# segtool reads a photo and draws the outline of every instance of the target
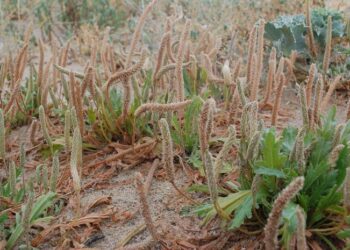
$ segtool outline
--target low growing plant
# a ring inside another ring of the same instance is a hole
[[[350,121],[338,130],[335,118],[335,107],[323,119],[318,128],[311,130],[307,128],[298,129],[294,127],[285,128],[279,136],[274,128],[265,128],[257,123],[257,118],[246,119],[244,115],[251,114],[248,109],[243,112],[241,130],[242,137],[237,145],[239,158],[236,170],[240,172],[237,185],[230,181],[218,186],[223,191],[218,199],[218,204],[207,203],[195,208],[194,212],[204,218],[203,223],[207,223],[216,217],[218,205],[230,218],[222,218],[222,225],[229,230],[240,230],[249,234],[261,233],[264,228],[277,195],[295,179],[299,176],[304,176],[303,186],[293,199],[285,205],[276,226],[282,228],[278,231],[279,241],[287,250],[298,230],[298,216],[300,217],[300,209],[305,215],[305,223],[308,234],[307,241],[318,241],[336,250],[338,245],[344,245],[345,239],[349,236],[350,225],[345,223],[349,220],[349,212],[343,202],[343,189],[349,160]],[[209,181],[208,185],[212,185]]]

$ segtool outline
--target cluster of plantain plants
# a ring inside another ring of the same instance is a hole
[[[246,103],[241,119],[241,138],[234,138],[233,144],[238,150],[237,155],[239,159],[229,162],[233,167],[232,171],[240,173],[237,181],[220,182],[220,169],[216,162],[220,160],[221,152],[213,164],[213,159],[208,161],[209,154],[204,163],[208,183],[206,187],[196,185],[190,188],[191,191],[210,191],[212,201],[193,208],[192,212],[197,214],[203,218],[203,224],[207,224],[218,215],[221,219],[221,226],[228,230],[238,230],[251,235],[258,235],[265,230],[265,244],[271,243],[273,247],[277,247],[277,234],[283,248],[288,249],[298,241],[298,247],[302,246],[300,242],[300,237],[312,241],[320,241],[332,249],[336,249],[345,242],[350,235],[349,192],[349,154],[350,122],[343,124],[337,124],[335,117],[335,107],[331,109],[329,113],[322,118],[317,128],[311,129],[307,126],[286,128],[279,134],[272,128],[265,128],[257,119],[257,110],[256,103]],[[289,185],[299,179],[298,190],[290,197],[282,190],[287,190]],[[302,224],[299,217],[301,212],[305,224],[304,235],[300,235]],[[275,230],[275,237],[268,233]],[[229,135],[225,143],[232,140]],[[209,172],[217,173],[217,178]],[[286,200],[281,203],[281,198]],[[282,191],[283,195],[278,196]]]
[[[54,215],[61,209],[62,203],[57,197],[56,190],[57,180],[59,176],[59,162],[57,154],[53,159],[50,173],[46,164],[37,166],[35,176],[28,177],[25,170],[26,154],[23,143],[20,147],[20,157],[18,166],[14,161],[8,161],[5,150],[5,127],[3,111],[0,109],[0,118],[1,150],[1,154],[2,168],[5,168],[8,175],[6,179],[1,179],[0,184],[0,239],[5,240],[5,245],[1,245],[7,249],[12,249],[16,246],[25,249],[30,248],[30,231],[33,225],[50,222]]]
[[[126,144],[131,144],[147,136],[157,136],[160,129],[163,145],[163,161],[169,180],[180,193],[190,199],[175,184],[172,140],[181,150],[179,159],[185,158],[187,162],[200,170],[201,175],[207,177],[207,185],[191,187],[195,191],[208,191],[212,202],[195,207],[193,211],[203,217],[204,225],[218,216],[222,219],[222,226],[229,230],[239,230],[248,234],[260,234],[265,230],[265,245],[276,247],[278,238],[287,249],[296,240],[300,246],[307,244],[305,238],[307,229],[307,240],[320,240],[334,249],[336,244],[344,245],[344,241],[349,235],[349,171],[347,163],[349,159],[350,124],[337,125],[334,109],[320,120],[318,112],[309,116],[307,107],[303,107],[304,125],[301,129],[291,127],[278,134],[274,128],[266,128],[258,116],[258,109],[273,106],[272,126],[276,125],[283,88],[288,79],[288,71],[284,76],[284,62],[288,62],[293,70],[293,59],[282,58],[276,70],[276,51],[272,49],[269,61],[269,79],[265,99],[258,104],[259,84],[263,69],[265,25],[262,19],[250,33],[246,80],[238,79],[241,60],[237,60],[232,74],[227,60],[222,69],[223,79],[215,76],[211,61],[216,58],[218,48],[213,38],[205,33],[200,39],[188,38],[190,31],[190,23],[187,19],[178,42],[171,43],[172,28],[169,19],[166,25],[153,71],[144,68],[147,54],[146,49],[136,50],[147,15],[157,1],[151,1],[144,11],[135,29],[128,54],[118,53],[112,48],[107,31],[100,43],[91,44],[90,59],[82,72],[71,71],[67,62],[70,49],[70,40],[60,51],[54,47],[51,59],[45,64],[45,43],[39,42],[39,67],[30,65],[30,73],[22,85],[23,72],[26,65],[29,36],[24,36],[23,46],[14,60],[8,56],[1,66],[0,84],[11,91],[5,91],[2,101],[7,128],[31,123],[31,145],[40,147],[45,159],[52,159],[52,170],[49,182],[47,165],[38,166],[35,180],[26,180],[22,153],[19,168],[12,162],[6,163],[4,125],[0,140],[3,145],[2,155],[3,165],[8,167],[8,176],[1,184],[0,195],[6,202],[2,204],[0,222],[9,249],[25,239],[31,225],[49,220],[56,209],[55,192],[59,166],[58,155],[66,155],[70,152],[71,175],[78,205],[77,216],[80,216],[80,198],[83,161],[83,150],[98,149],[112,141],[121,141]],[[228,138],[211,138],[217,108],[214,100],[223,101],[224,112],[239,112],[238,97],[241,101],[242,112],[238,138],[235,125],[228,126]],[[155,240],[160,240],[151,223],[145,194],[140,191],[147,225]],[[234,182],[222,182],[220,176],[237,171],[239,178]],[[316,71],[312,66],[306,93],[311,96]],[[319,106],[324,86],[318,81],[314,106]],[[200,52],[203,62],[198,63],[196,55],[191,54],[191,43],[198,42],[196,50]],[[79,23],[82,13],[68,14],[66,21]],[[63,10],[76,9],[76,3],[61,0]],[[268,102],[274,83],[278,85],[274,105]],[[210,149],[223,141],[223,147],[214,159]],[[232,147],[237,149],[237,160],[225,161]],[[328,49],[324,54],[331,52],[331,35],[324,39]],[[327,73],[330,54],[325,57],[323,74]],[[334,89],[330,88],[322,105],[326,106]],[[331,17],[327,17],[327,34],[332,33]],[[37,127],[40,122],[42,137],[37,141]],[[137,185],[142,192],[142,178],[137,178]],[[23,204],[23,211],[9,209]],[[308,97],[309,108],[318,111],[319,107],[313,107]],[[43,10],[48,11],[46,3],[41,1]],[[248,91],[251,102],[244,96]],[[278,231],[280,219],[283,227]]]
[[[6,31],[12,34],[18,32],[15,24],[14,26],[12,20],[25,20],[29,17],[36,23],[38,23],[44,35],[52,36],[51,32],[57,33],[58,31],[64,33],[61,35],[70,35],[82,25],[96,25],[100,27],[110,26],[113,29],[118,29],[123,23],[123,21],[127,16],[128,9],[125,5],[127,4],[119,1],[112,2],[107,0],[99,1],[94,1],[86,0],[73,2],[64,0],[55,1],[49,0],[30,1],[24,0],[22,1],[13,0],[9,1],[4,1],[1,5],[1,16],[6,23]]]

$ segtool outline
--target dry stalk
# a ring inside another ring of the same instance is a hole
[[[309,118],[312,119],[312,120],[310,124],[314,125],[316,121],[317,124],[319,120],[320,110],[320,106],[321,100],[323,96],[324,82],[322,77],[319,73],[318,79],[318,83],[316,86],[315,91],[314,104],[313,102],[312,116]]]
[[[158,242],[160,240],[160,236],[159,236],[153,221],[152,218],[150,209],[149,205],[147,201],[147,195],[146,197],[144,182],[143,177],[141,173],[137,173],[136,175],[135,184],[137,190],[140,198],[140,202],[142,206],[142,215],[145,221],[147,228],[149,231],[153,239]]]
[[[254,77],[252,80],[252,85],[251,101],[253,101],[257,100],[259,87],[260,82],[263,69],[263,65],[264,47],[264,39],[265,25],[265,21],[260,19],[258,31],[257,50],[257,56],[256,63],[254,71],[255,71]]]
[[[39,108],[39,118],[43,135],[46,141],[49,146],[52,153],[53,153],[53,145],[52,140],[49,133],[47,126],[47,122],[44,107],[42,105]]]
[[[242,58],[239,58],[236,63],[233,70],[232,78],[234,82],[236,82],[238,77],[239,77],[241,69],[242,62]]]
[[[39,39],[39,60],[38,73],[37,82],[38,88],[40,91],[42,84],[44,68],[44,49],[43,44],[41,39]]]
[[[305,90],[304,86],[300,85],[299,86],[299,101],[301,108],[302,112],[303,124],[305,128],[308,128],[309,126],[309,119],[308,108],[307,103]]]
[[[345,126],[345,124],[343,123],[339,123],[341,124],[338,124],[335,128],[334,134],[332,142],[332,149],[333,149],[338,145],[341,143],[341,139],[343,134],[343,130]]]
[[[156,65],[154,69],[153,75],[152,77],[154,85],[156,83],[155,81],[156,77],[155,77],[158,73],[162,65],[164,60],[165,50],[166,45],[168,42],[170,38],[170,33],[168,32],[164,34],[161,40],[160,46],[158,51]]]
[[[61,66],[57,64],[54,64],[54,67],[60,72],[64,74],[69,75],[71,71],[73,73],[75,77],[80,79],[84,79],[85,75],[82,73],[77,72],[73,71],[72,71]]]
[[[93,86],[94,79],[94,73],[95,75],[94,68],[90,66],[89,66],[86,73],[84,78],[82,82],[81,93],[81,97],[83,97],[87,88],[89,87],[90,88],[90,92],[92,96],[95,96],[94,91],[95,90],[94,87],[90,87]]]
[[[141,69],[145,61],[146,57],[146,52],[144,49],[141,54],[141,56],[140,61],[136,64],[125,70],[112,74],[108,80],[107,81],[104,87],[104,91],[107,97],[108,95],[109,97],[109,89],[113,83],[115,83],[119,81],[123,81],[127,80],[134,74]],[[123,85],[124,87],[124,82]]]
[[[220,206],[218,202],[218,191],[216,173],[215,168],[213,162],[212,156],[208,149],[206,149],[205,154],[205,159],[204,164],[208,185],[210,194],[212,202],[216,211],[220,217],[229,220],[230,218]]]
[[[214,168],[215,170],[216,178],[218,178],[220,171],[223,165],[223,161],[227,156],[232,148],[236,140],[236,130],[234,126],[235,125],[230,125],[228,129],[228,136],[226,139],[224,144],[217,157],[216,158]]]
[[[230,123],[233,124],[235,123],[236,116],[239,104],[239,95],[237,87],[237,84],[232,96],[232,100],[229,107],[229,111]]]
[[[254,26],[250,32],[249,36],[248,45],[248,56],[247,61],[248,59],[247,70],[247,82],[250,83],[252,79],[249,77],[251,77],[251,73],[254,69],[253,64],[253,58],[255,53],[255,49],[257,36],[257,31],[258,33],[256,26]]]
[[[68,59],[68,52],[69,54],[71,40],[69,40],[64,48],[62,49],[60,61],[59,65],[63,67],[65,67],[67,65]]]
[[[160,132],[161,130],[162,142],[162,161],[166,171],[167,175],[168,181],[174,185],[175,185],[175,168],[173,162],[173,144],[170,132],[169,126],[165,118],[162,118],[159,122]]]
[[[323,112],[325,111],[328,104],[332,95],[337,87],[341,79],[341,76],[337,76],[330,85],[328,90],[321,104],[321,105],[320,109],[322,113]]]
[[[253,135],[252,134],[251,139],[248,146],[245,158],[245,161],[248,162],[249,160],[253,160],[255,159],[257,154],[259,150],[259,144],[261,135],[261,131],[255,131]]]
[[[269,61],[269,68],[268,73],[266,90],[265,97],[263,101],[263,105],[265,105],[270,102],[269,101],[271,93],[271,89],[272,90],[275,77],[277,64],[276,53],[276,49],[273,47],[270,54]]]
[[[73,185],[75,193],[76,199],[76,209],[77,209],[76,213],[77,217],[80,216],[81,211],[81,207],[80,194],[81,189],[82,167],[82,140],[80,132],[80,130],[77,126],[74,130],[73,137],[72,148],[70,162],[70,168],[71,174],[73,181]]]
[[[147,16],[151,11],[153,7],[157,2],[157,0],[152,0],[147,6],[144,10],[137,23],[135,31],[134,31],[130,46],[129,52],[127,56],[125,64],[125,68],[127,68],[128,69],[131,62],[131,59],[134,53],[134,51],[136,47],[136,45],[140,37],[141,33],[143,27]]]
[[[46,66],[44,72],[41,84],[41,89],[42,87],[43,91],[41,94],[41,99],[40,97],[41,103],[46,110],[47,107],[47,99],[50,86],[49,79],[48,80],[49,76],[48,77],[50,69],[53,59],[52,57],[49,62]]]
[[[22,79],[25,67],[26,60],[27,58],[28,44],[25,44],[21,49],[16,59],[15,71],[15,75],[14,80],[15,78],[15,82],[20,80]]]
[[[20,80],[21,79],[17,80],[12,91],[12,93],[8,102],[4,108],[4,113],[7,114],[9,112],[17,98],[21,93],[21,87]]]
[[[85,124],[84,119],[84,113],[82,99],[80,96],[81,96],[81,87],[79,83],[78,82],[75,86],[75,93],[77,97],[76,100],[76,106],[75,106],[78,119],[78,121],[80,132],[83,137],[85,127],[84,129]]]
[[[285,207],[297,194],[303,187],[304,183],[304,177],[297,177],[284,189],[281,192],[276,199],[274,203],[271,211],[266,225],[264,229],[265,235],[264,240],[265,248],[271,250],[278,249],[278,232],[280,217],[282,212]]]
[[[185,96],[184,95],[184,82],[182,70],[182,67],[184,56],[186,42],[189,34],[190,25],[190,21],[188,19],[185,24],[185,26],[181,35],[178,49],[177,53],[176,62],[175,74],[177,82],[177,97],[178,101],[184,101]]]
[[[315,77],[317,73],[317,69],[316,64],[311,64],[309,71],[309,74],[307,83],[306,88],[306,93],[307,105],[309,108],[311,104],[312,92],[313,86],[315,79]]]
[[[237,89],[240,99],[241,103],[244,108],[245,104],[246,106],[247,100],[245,93],[245,86],[246,82],[242,81],[244,80],[238,79],[237,84]]]
[[[37,119],[33,118],[30,129],[30,139],[31,143],[33,146],[37,145],[38,142],[36,138],[36,133],[38,126],[39,123],[38,123]]]
[[[305,215],[302,208],[298,206],[297,209],[296,213],[297,219],[297,230],[296,234],[297,242],[297,249],[300,250],[307,250],[306,234],[305,229],[306,229],[305,220]]]
[[[339,144],[335,146],[330,153],[328,160],[328,163],[331,168],[335,168],[336,167],[336,163],[339,157],[339,155],[344,148],[345,146],[343,144]]]
[[[69,109],[68,108],[65,112],[64,129],[65,147],[66,152],[69,152],[71,145],[70,137],[71,123],[71,113]]]
[[[330,16],[328,16],[327,23],[327,29],[326,46],[323,61],[323,74],[327,74],[330,62],[332,47],[332,17]]]
[[[171,39],[171,35],[170,36],[167,42],[166,47],[167,55],[169,59],[173,64],[174,62],[175,64],[176,60],[172,52],[171,43],[172,45]],[[166,32],[170,33],[171,34],[172,24],[171,23],[170,18],[167,18],[166,24],[165,28],[166,26]]]
[[[200,148],[201,152],[202,160],[204,163],[205,159],[205,153],[209,146],[209,142],[211,134],[211,130],[213,125],[213,114],[215,109],[216,104],[214,99],[210,97],[204,104],[201,111],[199,119],[199,124],[198,128]]]
[[[258,73],[254,70],[256,70],[257,57],[256,53],[254,53],[250,64],[252,68],[250,72],[250,76],[248,77],[250,80],[251,81],[247,82],[249,85],[249,92],[250,100],[253,101],[255,101],[251,98],[253,97],[253,92],[256,91],[252,88],[255,88],[254,83],[255,75]]]
[[[286,84],[286,78],[284,75],[284,73],[282,73],[279,82],[279,86],[278,84],[277,90],[273,107],[272,112],[271,120],[271,124],[272,126],[276,126],[277,123],[278,113],[280,106],[282,95],[284,87]]]
[[[76,83],[75,78],[75,76],[73,72],[70,72],[69,75],[69,89],[70,87],[69,97],[70,107],[75,107],[76,110],[76,99],[79,99],[77,98],[76,98],[75,87]]]
[[[280,83],[280,79],[284,71],[285,63],[285,58],[283,57],[281,57],[279,61],[275,76],[274,82],[276,83],[274,84],[278,84]]]
[[[166,119],[162,118],[158,123],[160,128],[162,140],[162,161],[164,168],[165,168],[168,180],[179,193],[187,199],[191,201],[193,203],[197,203],[177,187],[175,180],[175,168],[173,162],[174,153],[173,150],[173,144],[172,140],[168,123]]]
[[[229,64],[229,62],[230,61],[226,60],[222,68],[222,72],[224,79],[225,86],[226,85],[230,85],[232,82],[232,76]]]
[[[316,48],[315,45],[314,36],[313,32],[311,19],[310,6],[310,0],[306,0],[305,8],[306,10],[306,23],[308,38],[308,43],[311,53],[312,56],[315,57],[317,56]]]
[[[176,67],[176,63],[170,63],[172,64],[168,64],[161,67],[157,74],[156,76],[155,74],[155,80],[156,82],[160,81],[161,77],[167,73],[167,72],[175,69]],[[191,63],[191,62],[186,62],[182,64],[183,68],[187,67],[192,64]]]
[[[136,109],[134,114],[135,118],[139,116],[148,111],[154,112],[165,113],[163,112],[175,111],[183,109],[193,101],[191,100],[188,100],[180,102],[163,104],[157,103],[147,103],[143,104]]]

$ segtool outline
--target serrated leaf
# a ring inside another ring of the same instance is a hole
[[[229,226],[229,230],[232,230],[240,227],[244,222],[244,220],[248,218],[249,220],[252,216],[253,200],[253,198],[251,194],[250,196],[246,197],[242,204],[236,209],[234,217]]]

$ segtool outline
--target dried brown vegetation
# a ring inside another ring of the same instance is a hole
[[[229,28],[205,26],[191,14],[188,6],[195,3],[182,3],[183,11],[173,4],[152,0],[143,9],[135,25],[117,31],[117,41],[110,28],[93,27],[77,29],[73,37],[64,43],[52,37],[39,36],[28,28],[14,56],[7,52],[0,60],[0,165],[0,248],[29,247],[66,249],[73,248],[82,249],[91,247],[101,231],[115,230],[118,240],[107,247],[121,249],[261,249],[277,249],[290,243],[291,249],[321,249],[327,240],[336,246],[344,247],[347,242],[334,237],[347,226],[343,218],[350,214],[349,167],[339,170],[343,176],[337,179],[339,187],[334,189],[339,200],[325,217],[326,224],[318,227],[308,221],[307,200],[298,201],[298,194],[312,184],[307,163],[318,142],[312,136],[322,129],[331,104],[337,104],[346,118],[345,123],[333,124],[334,128],[324,144],[330,147],[325,164],[334,170],[343,164],[349,143],[347,122],[350,117],[350,100],[347,108],[342,102],[349,95],[348,90],[338,90],[344,84],[343,75],[331,73],[335,55],[331,15],[327,20],[327,30],[324,53],[317,47],[311,21],[311,1],[300,5],[297,10],[305,12],[307,34],[305,41],[312,55],[309,62],[303,62],[307,76],[301,82],[297,69],[301,56],[296,50],[286,56],[265,40],[266,24],[277,12],[263,9],[263,19],[253,16],[249,17],[249,24],[236,24]],[[286,237],[280,228],[282,213],[295,200],[296,213],[288,219],[295,220],[296,230]],[[250,213],[239,209],[242,201],[252,207]],[[266,198],[259,206],[259,190],[266,190]],[[287,154],[268,162],[268,153],[273,159],[275,151]],[[276,149],[282,139],[289,136],[280,152]],[[283,129],[291,125],[295,127],[294,135]],[[201,224],[192,209],[206,219]],[[142,223],[136,227],[134,222],[140,213]],[[273,130],[274,142],[266,133]],[[282,169],[283,163],[291,168],[289,172]],[[206,17],[215,22],[209,11]],[[264,149],[269,142],[274,148]],[[241,225],[235,220],[243,216]],[[315,61],[322,54],[323,62]],[[268,167],[274,167],[273,171],[266,173]],[[262,183],[269,181],[269,189]],[[188,217],[177,216],[180,212]],[[323,243],[319,241],[329,236]]]

